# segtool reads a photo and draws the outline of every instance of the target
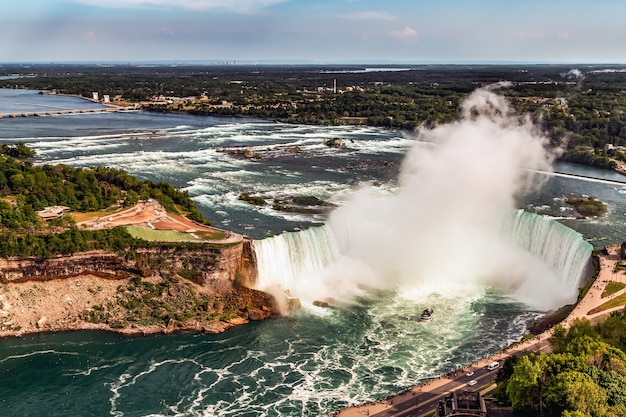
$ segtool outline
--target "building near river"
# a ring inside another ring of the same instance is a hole
[[[64,206],[51,206],[45,208],[37,213],[42,219],[47,221],[50,220],[61,217],[64,214],[70,211],[70,207]]]
[[[437,415],[440,417],[487,417],[487,410],[484,400],[478,391],[461,390],[445,396],[444,399],[439,402]]]

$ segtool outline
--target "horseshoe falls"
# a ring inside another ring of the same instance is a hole
[[[510,243],[519,250],[505,252],[504,259],[511,264],[505,274],[487,282],[506,291],[510,290],[514,298],[532,305],[537,292],[545,295],[547,288],[559,291],[554,296],[558,303],[571,302],[583,280],[590,271],[592,245],[585,241],[580,233],[546,216],[517,210],[503,217],[501,231],[502,241],[497,246],[506,246]],[[345,248],[350,245],[350,237],[336,232],[333,222],[329,224],[296,232],[289,232],[264,239],[254,241],[259,273],[258,288],[270,291],[280,296],[281,291],[300,298],[309,303],[315,299],[336,298],[356,293],[366,284],[371,285],[371,280],[356,280],[352,282],[348,277],[363,277],[368,274],[367,259],[350,259]],[[461,284],[482,284],[481,277],[466,270],[468,281]],[[379,288],[387,288],[386,282],[381,279],[373,285]],[[411,283],[417,286],[421,281],[417,275]],[[518,266],[525,267],[530,264],[534,267],[517,271]],[[345,270],[350,267],[359,269],[358,273]],[[346,280],[354,287],[346,291]],[[429,285],[429,289],[438,289],[437,285]],[[445,282],[445,275],[436,279]]]
[[[591,273],[591,254],[593,250],[593,246],[585,240],[580,233],[548,217],[527,212],[523,210],[518,210],[506,217],[503,223],[503,233],[514,242],[534,256],[544,262],[558,275],[559,279],[574,289],[578,288],[583,280]]]

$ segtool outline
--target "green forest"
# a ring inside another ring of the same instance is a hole
[[[577,319],[568,331],[558,324],[550,340],[552,354],[532,353],[519,357],[510,357],[500,370],[497,377],[498,387],[494,396],[513,406],[513,415],[521,417],[622,417],[626,415],[626,309],[611,314],[605,321],[593,326],[585,319]]]
[[[101,167],[90,169],[75,168],[63,165],[34,165],[26,159],[34,156],[34,151],[22,143],[3,145],[0,149],[0,228],[4,241],[0,248],[0,257],[21,256],[50,256],[56,254],[68,254],[93,249],[108,249],[116,251],[147,244],[131,237],[124,228],[96,231],[79,230],[69,215],[46,222],[36,212],[50,206],[66,206],[77,212],[87,212],[103,210],[116,205],[127,206],[135,204],[138,200],[156,199],[170,212],[183,214],[196,221],[207,224],[207,220],[202,216],[186,192],[182,192],[165,182],[140,181],[123,170]]]

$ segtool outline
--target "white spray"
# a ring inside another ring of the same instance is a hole
[[[501,231],[504,218],[514,210],[516,197],[540,184],[540,177],[533,170],[550,171],[553,156],[546,148],[547,140],[535,128],[528,117],[515,116],[506,100],[489,89],[478,89],[463,104],[461,120],[420,132],[415,146],[408,152],[401,168],[398,191],[392,195],[382,195],[375,189],[367,187],[356,191],[348,203],[334,211],[323,230],[325,246],[333,246],[334,256],[297,274],[274,267],[286,261],[277,258],[271,262],[275,271],[266,274],[267,261],[274,255],[260,256],[260,287],[266,287],[269,281],[278,282],[292,294],[305,300],[347,297],[361,284],[376,287],[404,288],[406,292],[445,292],[452,288],[480,285],[495,285],[510,292],[520,300],[539,308],[546,309],[561,305],[574,297],[572,287],[556,277],[552,270],[505,237]],[[257,248],[273,245],[272,240],[257,242]]]

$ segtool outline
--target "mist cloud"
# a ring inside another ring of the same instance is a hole
[[[482,89],[473,93],[463,104],[461,121],[422,131],[417,138],[419,142],[408,152],[401,168],[398,192],[392,196],[378,196],[373,189],[362,189],[351,202],[335,212],[331,221],[337,228],[347,225],[351,229],[343,249],[350,258],[362,259],[371,271],[372,286],[382,281],[393,285],[442,280],[451,283],[477,279],[507,284],[520,278],[509,276],[518,251],[500,238],[502,217],[515,208],[515,197],[540,184],[540,178],[529,170],[550,170],[553,157],[546,149],[547,140],[538,133],[528,117],[516,117],[505,98],[487,89]]]
[[[542,177],[534,171],[550,171],[554,155],[547,149],[547,139],[538,132],[529,117],[516,115],[505,98],[494,93],[493,87],[475,91],[462,105],[462,118],[456,122],[421,131],[402,164],[396,192],[390,195],[371,187],[365,187],[355,192],[350,201],[332,213],[328,225],[335,237],[340,255],[336,261],[323,270],[295,282],[285,283],[294,295],[304,299],[348,296],[361,284],[382,288],[402,288],[406,291],[437,293],[465,291],[469,288],[495,286],[520,301],[541,309],[548,309],[568,303],[576,290],[558,278],[549,267],[506,238],[502,232],[504,218],[516,208],[516,197],[540,186]]]
[[[581,80],[585,78],[583,72],[578,69],[575,68],[570,70],[566,73],[559,74],[563,77],[570,79],[572,79],[572,78]]]

